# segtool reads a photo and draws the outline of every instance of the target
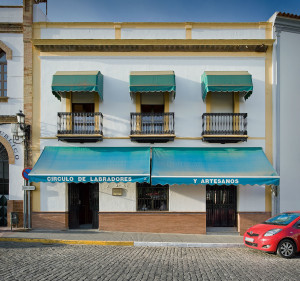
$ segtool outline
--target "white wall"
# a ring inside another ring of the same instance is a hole
[[[45,29],[41,29],[41,39],[114,39],[115,37],[115,30],[112,28],[49,28]]]
[[[193,28],[192,31],[192,38],[195,39],[265,39],[265,29],[207,29]]]
[[[206,187],[201,185],[175,185],[169,187],[169,212],[206,212]]]
[[[19,110],[23,110],[23,34],[10,34],[2,33],[0,36],[0,40],[9,47],[12,51],[12,60],[7,60],[7,95],[9,99],[7,103],[0,103],[0,115],[15,115]]]
[[[237,205],[237,211],[240,212],[265,212],[265,187],[263,186],[253,185],[255,186],[248,185],[242,186],[244,185],[239,185],[237,189],[237,198],[238,196]]]
[[[68,211],[68,184],[66,183],[42,183],[41,181],[40,186],[40,211],[43,212],[51,211],[52,212],[64,212]]]
[[[136,198],[136,183],[100,183],[99,186],[99,212],[107,212],[111,211],[118,212],[135,212],[137,207]],[[123,188],[123,196],[112,196],[112,188]]]
[[[23,21],[23,8],[21,7],[18,7],[14,8],[0,8],[0,22],[13,23],[22,23]]]
[[[161,28],[157,29],[145,28],[122,28],[121,33],[121,38],[124,39],[185,39],[186,37],[186,32],[184,28],[180,29],[165,29]]]
[[[200,75],[206,70],[221,70],[225,71],[240,70],[248,70],[253,76],[254,92],[246,102],[241,99],[240,112],[248,112],[248,136],[261,138],[265,136],[265,108],[264,59],[258,58],[217,58],[211,57],[207,58],[199,57],[96,57],[49,57],[41,56],[41,103],[42,107],[41,114],[42,137],[55,137],[57,128],[57,112],[65,110],[64,103],[57,100],[51,92],[52,76],[59,70],[100,70],[104,77],[104,93],[103,102],[100,102],[100,111],[104,116],[104,137],[128,137],[130,130],[130,112],[135,112],[135,102],[130,98],[129,89],[129,72],[136,70],[174,70],[176,77],[176,98],[170,102],[170,112],[175,112],[175,129],[177,137],[200,137],[202,132],[202,115],[206,110],[206,104],[202,100]],[[249,141],[242,144],[236,144],[236,146],[251,146]],[[192,145],[189,141],[184,142],[180,141],[181,145],[186,146]],[[198,140],[196,146],[208,145]],[[179,140],[175,140],[172,145],[176,146]],[[106,140],[108,146],[113,140]],[[264,141],[260,142],[260,146],[264,146]]]
[[[300,210],[300,192],[298,175],[300,170],[300,151],[299,147],[300,139],[300,132],[299,127],[300,113],[299,106],[300,102],[299,85],[300,61],[299,50],[300,38],[300,34],[285,32],[281,32],[280,45],[280,108],[281,112],[280,117],[280,187],[280,207],[281,211]]]

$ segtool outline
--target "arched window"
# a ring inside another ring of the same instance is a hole
[[[8,154],[3,144],[1,142],[0,145],[0,226],[7,226],[7,203],[9,195],[9,167]]]
[[[6,53],[2,50],[0,48],[0,97],[6,97],[7,95],[7,64]]]

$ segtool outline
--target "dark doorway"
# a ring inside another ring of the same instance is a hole
[[[212,185],[214,186],[206,185],[206,223],[207,227],[236,227],[236,221],[237,199],[237,187],[232,185],[230,186],[222,185],[224,186]]]
[[[98,229],[99,225],[98,212],[99,214],[99,185],[90,183],[71,183],[68,188],[69,208],[69,229],[88,228]]]

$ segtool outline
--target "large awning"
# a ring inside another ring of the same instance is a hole
[[[251,96],[253,89],[252,76],[246,71],[206,71],[201,75],[202,87],[202,97],[204,101],[208,92],[215,93],[222,93],[235,92],[239,93],[244,96],[245,100]]]
[[[97,93],[100,97],[102,101],[103,97],[103,76],[100,71],[58,71],[53,75],[52,86],[52,93],[61,101],[61,93],[71,92],[84,93],[91,92]]]
[[[141,93],[162,93],[167,92],[173,94],[175,97],[176,88],[175,79],[175,75],[174,71],[131,71],[130,74],[130,94]]]
[[[29,182],[90,182],[94,183],[99,182],[150,182],[150,148],[142,147],[45,147],[37,162],[33,168],[29,175]]]
[[[152,153],[152,172],[151,177],[152,185],[162,184],[163,185],[185,184],[222,185],[256,185],[279,185],[279,177],[261,148],[252,147],[224,148],[185,148],[167,147],[165,148],[153,148]]]

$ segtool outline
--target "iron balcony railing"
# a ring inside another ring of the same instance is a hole
[[[58,115],[58,132],[57,130],[58,135],[79,135],[83,134],[92,135],[103,135],[103,117],[102,113],[98,112],[88,113],[78,112],[74,113],[64,112],[59,112]]]
[[[131,113],[131,135],[158,135],[171,134],[175,134],[174,127],[174,113]]]
[[[202,116],[202,135],[247,135],[247,113],[204,113]]]

